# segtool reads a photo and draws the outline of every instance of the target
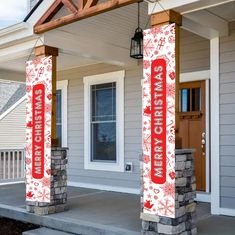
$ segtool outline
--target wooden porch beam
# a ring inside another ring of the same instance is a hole
[[[77,6],[70,0],[62,0],[63,3],[74,15],[78,10]]]
[[[58,11],[62,8],[63,4],[61,1],[62,0],[55,0],[51,6],[43,15],[39,20],[37,23],[37,25],[39,25],[44,24],[44,23],[49,21],[56,15]]]
[[[86,4],[84,5],[84,9],[87,9],[93,6],[95,6],[98,2],[98,0],[87,0]]]
[[[115,9],[131,4],[141,1],[139,0],[113,0],[98,4],[82,10],[79,10],[76,14],[72,14],[53,20],[49,22],[42,23],[41,20],[34,26],[34,33],[39,34],[40,34],[53,29],[81,20],[87,18]],[[81,8],[81,4],[80,2],[80,6]]]
[[[51,129],[51,146],[54,147],[58,147],[58,142],[56,128],[56,81],[57,69],[56,58],[58,55],[58,48],[57,48],[44,45],[36,47],[35,46],[34,52],[36,57],[41,57],[52,56],[52,110]]]

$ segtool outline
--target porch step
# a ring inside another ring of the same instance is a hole
[[[23,232],[22,235],[73,235],[70,233],[64,232],[52,229],[46,228],[47,227],[43,227],[33,230]]]

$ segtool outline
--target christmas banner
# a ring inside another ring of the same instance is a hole
[[[50,202],[51,164],[51,126],[52,104],[52,57],[38,58],[32,61],[28,61],[26,64],[26,91],[27,95],[26,112],[26,201],[45,202]]]
[[[174,218],[175,216],[175,24],[155,27],[144,31],[144,59],[143,63],[144,68],[143,99],[143,152],[144,156],[143,163],[143,179],[144,189],[143,194],[144,206],[143,213],[160,216],[164,216]]]

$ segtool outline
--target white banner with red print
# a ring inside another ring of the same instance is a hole
[[[144,206],[143,213],[160,216],[164,216],[174,218],[175,216],[175,23],[170,25],[158,26],[144,31],[144,63],[143,102],[143,189],[143,194]]]
[[[51,166],[51,126],[52,104],[52,56],[41,58],[26,62],[26,92],[27,96],[26,111],[26,201],[45,202],[50,202]]]

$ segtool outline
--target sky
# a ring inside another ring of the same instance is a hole
[[[22,22],[24,18],[27,14],[27,0],[0,0],[0,28],[4,28],[6,27],[17,23]]]

